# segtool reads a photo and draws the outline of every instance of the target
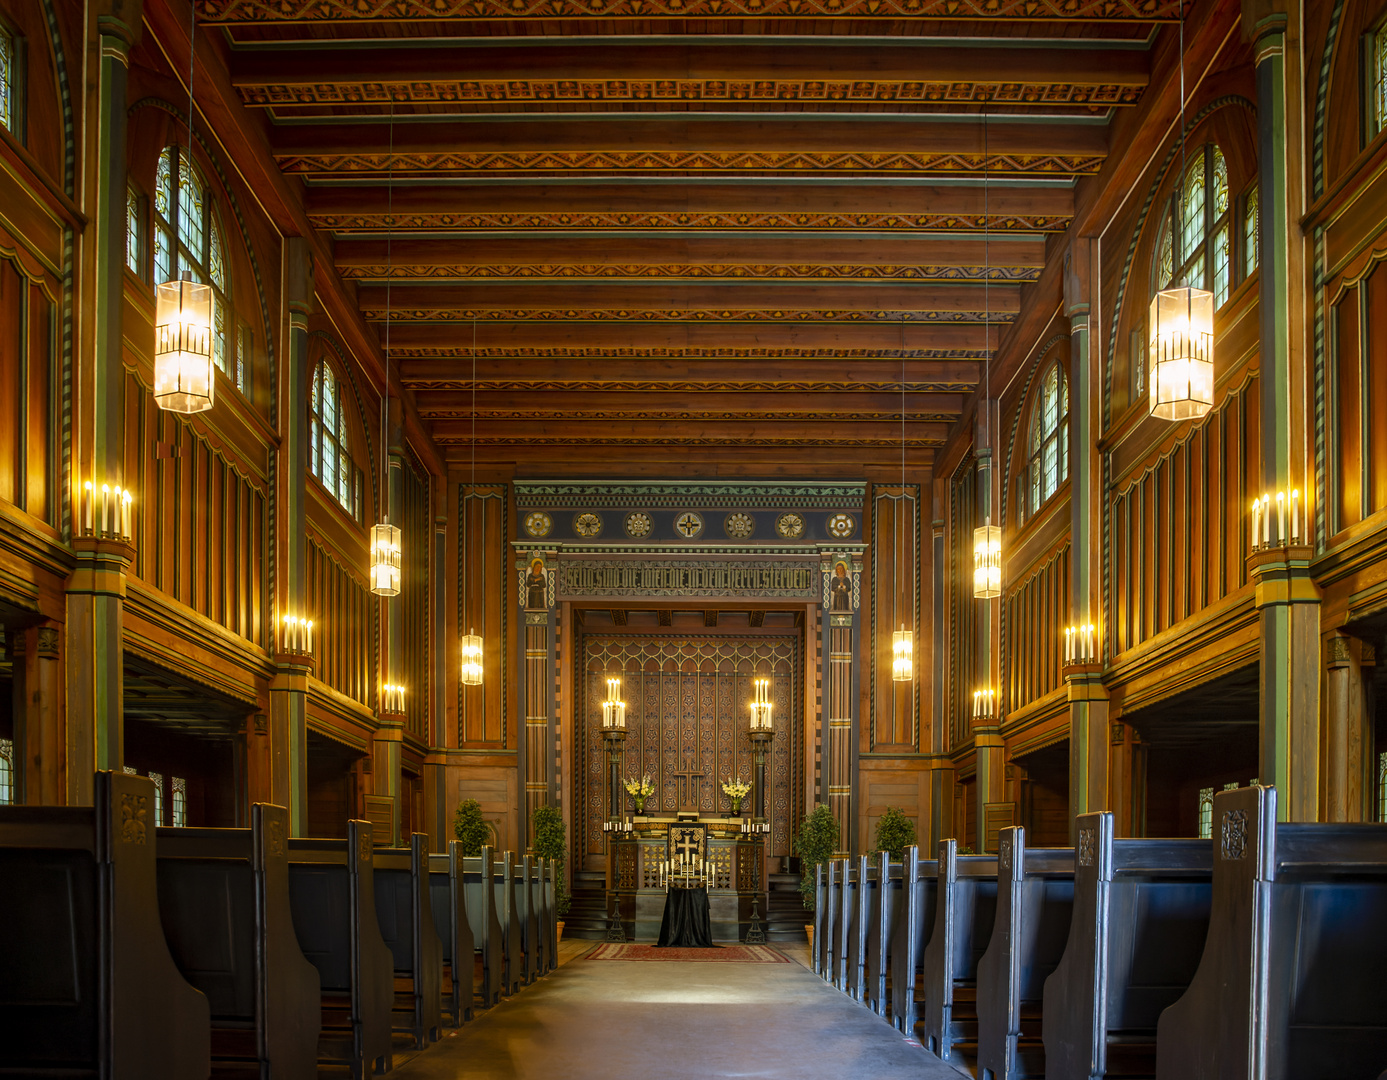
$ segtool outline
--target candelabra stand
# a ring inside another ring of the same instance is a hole
[[[620,916],[618,899],[616,894],[613,890],[610,894],[610,905],[608,915],[608,927],[605,938],[606,942],[625,943],[626,939]]]
[[[753,745],[757,810],[756,818],[760,821],[767,820],[769,811],[767,791],[767,760],[775,732],[770,728],[753,729],[749,734]]]
[[[750,922],[744,943],[749,945],[756,944],[764,945],[768,942],[762,929],[759,914],[759,892],[753,895],[753,905]]]
[[[627,734],[624,728],[611,727],[603,729],[603,736],[608,755],[609,790],[608,809],[608,819],[615,820],[621,816],[622,800],[622,791],[621,774],[623,750]]]

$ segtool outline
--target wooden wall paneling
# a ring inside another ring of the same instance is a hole
[[[918,690],[923,674],[922,627],[920,623],[920,484],[894,485],[876,485],[873,497],[870,596],[872,678],[875,684],[870,699],[874,707],[869,730],[869,751],[880,747],[917,748],[919,735]],[[915,632],[915,679],[907,683],[892,680],[893,633],[903,626]]]
[[[1363,318],[1362,337],[1365,347],[1364,370],[1367,376],[1367,389],[1364,413],[1368,421],[1368,445],[1364,460],[1368,475],[1365,485],[1368,494],[1369,513],[1387,509],[1387,421],[1387,346],[1387,260],[1379,260],[1361,285]]]
[[[409,733],[422,740],[427,739],[431,678],[430,663],[430,557],[433,535],[429,478],[410,453],[403,455],[401,493],[401,520],[403,551],[401,606],[403,660],[395,666],[407,689],[405,701]]]
[[[505,712],[510,700],[509,681],[514,674],[510,669],[508,643],[509,582],[508,485],[479,484],[474,487],[458,484],[458,635],[474,631],[484,639],[484,675],[481,687],[459,687],[459,739],[464,748],[512,749],[515,734]]]
[[[310,534],[307,544],[307,586],[304,601],[309,617],[314,620],[317,660],[316,679],[340,693],[371,710],[375,708],[374,619],[375,608],[365,580],[339,562],[318,538]]]
[[[1333,397],[1335,405],[1334,446],[1330,457],[1335,463],[1334,532],[1341,531],[1362,518],[1362,436],[1363,414],[1361,396],[1361,353],[1360,344],[1361,320],[1358,288],[1351,288],[1334,304],[1332,317],[1334,361]]]
[[[950,483],[949,512],[950,557],[949,578],[950,609],[949,690],[948,694],[950,747],[955,749],[971,740],[971,706],[976,674],[978,620],[972,588],[973,546],[976,488],[976,472],[974,460],[968,456],[955,472]]]

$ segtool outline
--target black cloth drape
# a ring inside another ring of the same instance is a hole
[[[669,888],[657,947],[692,947],[713,948],[709,903],[706,887],[685,889]]]

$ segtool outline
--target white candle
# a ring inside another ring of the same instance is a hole
[[[1072,662],[1073,656],[1073,643],[1072,645],[1073,631],[1071,627],[1065,627],[1065,650],[1064,657],[1066,662]]]
[[[1096,659],[1096,629],[1093,623],[1088,625],[1088,658],[1091,662]]]
[[[306,623],[305,652],[312,652],[312,638],[311,638],[313,623],[310,619]]]
[[[1271,542],[1270,525],[1270,496],[1263,496],[1262,515],[1262,537],[1264,546],[1269,546]]]
[[[1299,542],[1301,538],[1299,502],[1299,493],[1298,489],[1293,489],[1291,496],[1291,539],[1295,542]]]
[[[90,535],[93,531],[93,503],[94,499],[93,490],[93,485],[91,481],[85,482],[85,509],[84,513],[85,529],[86,534]]]
[[[132,497],[129,489],[125,489],[123,496],[123,527],[122,532],[124,536],[129,537],[133,536],[131,517],[132,511]]]
[[[105,535],[109,533],[109,504],[110,488],[108,484],[103,484],[102,487],[103,498],[102,503],[102,534]]]
[[[1252,504],[1251,529],[1251,546],[1252,550],[1256,549],[1258,545],[1258,539],[1260,511],[1260,499],[1254,499]]]
[[[1288,537],[1286,526],[1285,512],[1286,508],[1285,503],[1285,495],[1284,491],[1278,491],[1276,494],[1278,533],[1277,541],[1279,546],[1284,546]]]

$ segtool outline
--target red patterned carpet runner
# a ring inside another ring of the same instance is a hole
[[[696,948],[661,948],[647,944],[602,943],[587,954],[585,959],[594,960],[639,961],[686,961],[732,963],[790,963],[789,959],[777,950],[767,946],[730,945],[712,949]]]

